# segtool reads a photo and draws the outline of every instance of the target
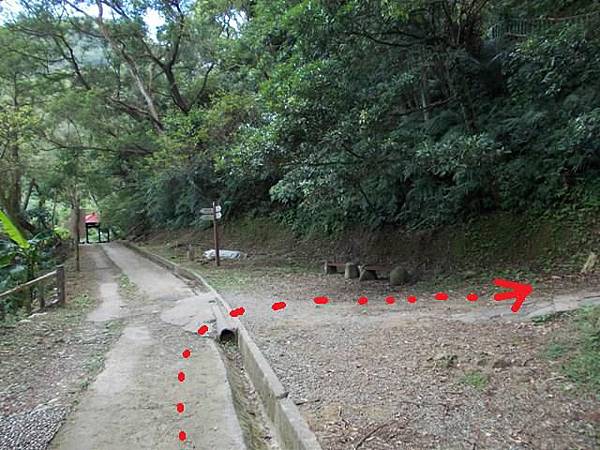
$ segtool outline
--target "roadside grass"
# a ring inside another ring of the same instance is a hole
[[[470,386],[479,391],[483,391],[488,385],[489,381],[489,376],[481,371],[476,370],[474,371],[466,372],[459,381],[465,385]]]
[[[222,267],[216,267],[213,261],[209,262],[202,260],[200,255],[196,255],[197,260],[191,261],[186,258],[184,248],[157,244],[141,246],[147,250],[160,255],[193,270],[201,271],[208,281],[218,289],[236,290],[249,285],[258,278],[267,275],[279,276],[283,277],[296,274],[319,273],[321,269],[320,265],[285,260],[280,258],[268,259],[250,259],[232,262],[228,261],[222,261]],[[230,263],[236,265],[228,267]]]
[[[123,320],[111,320],[104,323],[102,333],[107,340],[107,344],[102,345],[88,354],[83,366],[85,375],[80,378],[78,386],[80,391],[86,390],[96,378],[99,373],[103,370],[107,352],[112,342],[116,341],[121,334],[124,327]],[[73,321],[83,321],[87,313],[97,306],[97,300],[86,291],[75,295],[63,306],[69,323],[73,323]]]
[[[83,292],[85,293],[80,293],[74,296],[69,302],[65,304],[66,308],[77,309],[87,309],[94,304],[94,300],[91,298],[87,292]]]
[[[78,286],[76,290],[80,290],[68,298],[64,305],[54,305],[47,307],[43,310],[34,312],[32,317],[51,314],[54,320],[66,323],[73,319],[78,318],[83,315],[94,306],[94,300],[89,295],[87,291]],[[23,308],[14,313],[6,316],[4,320],[0,322],[0,328],[16,328],[19,324],[27,321],[31,315],[27,313]]]
[[[569,316],[566,333],[556,338],[547,347],[544,352],[547,358],[561,361],[561,369],[569,379],[581,388],[591,391],[600,398],[600,306],[582,308]],[[552,320],[546,317],[546,321]]]
[[[563,368],[568,377],[577,383],[584,386],[588,386],[596,395],[600,396],[600,307],[586,308],[579,311],[574,320],[578,333],[575,352],[568,363]]]
[[[552,342],[548,347],[545,352],[545,356],[550,359],[558,359],[564,356],[570,349],[563,343],[557,342]]]
[[[27,318],[28,314],[26,313],[24,309],[20,309],[12,314],[7,314],[4,319],[0,321],[0,329],[5,328],[9,329],[10,328],[16,328],[19,322]]]
[[[565,311],[563,312],[555,312],[535,317],[532,320],[533,323],[537,325],[542,325],[556,321],[562,318],[565,318],[573,315],[575,313],[572,311]]]
[[[90,354],[85,362],[85,366],[86,376],[81,378],[79,385],[80,390],[86,390],[93,382],[96,378],[99,373],[103,370],[106,358],[106,351],[97,351],[97,352]],[[107,324],[107,329],[111,328]],[[121,330],[119,329],[119,335]]]
[[[203,273],[209,283],[213,284],[216,289],[221,290],[236,290],[250,285],[254,277],[249,273],[245,273],[240,270],[236,270],[235,272],[227,272],[223,271],[219,272],[211,270],[203,270]]]
[[[362,260],[390,266],[399,265],[408,269],[415,277],[406,287],[416,291],[431,292],[433,288],[452,291],[474,290],[480,297],[486,297],[495,292],[492,280],[502,278],[532,284],[540,296],[548,297],[559,289],[580,289],[583,285],[597,283],[598,275],[582,277],[579,272],[589,253],[600,241],[600,234],[587,232],[597,227],[597,211],[590,211],[573,216],[572,212],[555,217],[519,216],[503,213],[489,215],[467,223],[444,227],[438,230],[417,232],[400,229],[384,229],[377,231],[349,230],[331,235],[313,234],[297,235],[273,219],[255,217],[223,222],[223,247],[246,251],[251,257],[241,261],[223,261],[223,267],[215,269],[213,263],[201,262],[203,249],[213,248],[212,229],[190,229],[158,232],[139,245],[170,260],[200,271],[218,288],[238,290],[247,285],[252,277],[261,278],[266,275],[285,277],[297,274],[315,274],[322,271],[322,262],[326,259],[358,258]],[[193,244],[197,260],[192,262],[187,259],[187,245]],[[233,276],[221,272],[237,272]]]
[[[291,254],[307,257],[316,263],[346,253],[350,246],[356,255],[374,262],[395,261],[400,265],[407,264],[413,268],[420,266],[426,267],[427,277],[440,275],[452,279],[456,274],[461,280],[461,272],[472,271],[482,278],[491,276],[533,281],[546,275],[560,275],[564,273],[578,273],[589,253],[588,249],[600,244],[600,234],[588,232],[596,228],[599,211],[595,208],[584,210],[555,210],[547,216],[500,213],[486,215],[463,224],[452,225],[432,231],[414,231],[398,229],[367,232],[363,229],[348,230],[330,235],[320,233],[299,235],[272,218],[250,217],[224,222],[223,245],[247,251],[251,254],[268,252],[285,258]],[[212,249],[212,232],[211,228],[175,231],[158,239],[150,239],[148,244],[155,247],[163,245],[185,255],[185,243],[191,242]]]
[[[138,291],[137,285],[132,282],[126,275],[122,273],[119,277],[118,283],[119,285],[119,289],[123,295],[126,299],[136,295]]]

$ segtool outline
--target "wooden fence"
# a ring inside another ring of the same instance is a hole
[[[25,304],[26,308],[30,313],[32,310],[32,305],[35,301],[39,302],[39,310],[43,309],[47,306],[55,303],[60,305],[64,304],[66,299],[65,292],[65,273],[64,266],[60,265],[53,271],[11,289],[0,294],[0,320],[4,319],[5,313],[5,302],[9,297],[25,290],[29,290],[29,297]],[[50,291],[47,290],[46,284],[54,279],[54,288]]]

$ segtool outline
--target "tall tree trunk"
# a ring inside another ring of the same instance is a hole
[[[26,211],[29,205],[29,203],[33,190],[36,185],[36,182],[34,178],[30,182],[27,192],[27,194],[23,203],[22,211]]]
[[[55,228],[56,224],[56,215],[57,201],[57,197],[58,191],[56,190],[54,191],[53,202],[53,206],[52,211],[50,224],[53,230]]]
[[[430,120],[430,113],[428,109],[428,104],[427,81],[427,72],[425,67],[421,67],[421,82],[420,84],[421,106],[423,110],[424,118],[426,122]]]
[[[18,145],[15,141],[11,147],[11,158],[13,166],[12,174],[11,187],[9,194],[9,202],[8,206],[10,215],[15,218],[20,218],[21,214],[21,184],[22,170],[20,166],[19,153],[19,149]],[[16,132],[14,139],[18,139]]]
[[[10,142],[10,155],[11,163],[13,168],[12,172],[11,187],[8,194],[8,214],[20,222],[21,217],[21,186],[22,170],[20,162],[19,141],[19,133],[18,126],[15,126],[12,130]],[[12,104],[15,114],[19,109],[19,93],[16,73],[14,73],[13,80]]]
[[[76,192],[75,197],[75,241],[76,263],[76,271],[80,273],[80,237],[81,239],[80,232],[81,212],[80,203],[80,199],[79,194],[80,193]]]

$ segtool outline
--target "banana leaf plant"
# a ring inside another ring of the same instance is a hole
[[[34,279],[40,262],[43,245],[45,240],[43,236],[36,236],[27,240],[7,214],[0,210],[0,292],[5,290],[16,284]],[[28,301],[26,305],[29,309],[30,305]]]

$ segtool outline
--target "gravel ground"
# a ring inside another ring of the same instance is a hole
[[[86,314],[96,306],[96,287],[93,271],[97,269],[90,260],[90,265],[83,264],[81,273],[77,275],[71,263],[67,263],[67,304],[63,307],[53,307],[45,312],[23,320],[12,326],[0,325],[0,450],[29,449],[45,449],[59,428],[66,415],[79,396],[102,367],[104,355],[120,333],[120,323],[115,321],[98,324],[85,321]],[[86,252],[86,247],[82,247],[82,252]],[[87,283],[82,282],[87,276]]]
[[[547,360],[544,354],[550,336],[561,331],[564,324],[505,323],[498,321],[470,324],[442,318],[415,317],[381,314],[372,316],[359,310],[352,316],[334,317],[325,307],[313,308],[314,315],[323,317],[311,322],[304,319],[273,320],[272,314],[247,315],[246,322],[256,338],[259,346],[327,449],[471,448],[506,449],[594,448],[597,443],[598,411],[600,404],[591,394],[582,393],[561,374],[559,363]],[[245,306],[247,311],[260,308],[260,302],[251,300],[248,294],[228,294],[228,301]]]
[[[2,417],[0,420],[0,449],[14,449],[45,450],[49,442],[58,430],[69,409],[63,406],[57,407],[42,407],[28,412]]]
[[[325,276],[286,262],[265,258],[225,264],[223,268],[194,264],[224,295],[232,307],[244,306],[247,312],[242,319],[255,337],[259,346],[309,422],[325,449],[414,449],[427,448],[450,449],[591,449],[599,447],[600,401],[594,395],[570,383],[560,370],[561,361],[546,357],[548,345],[556,337],[570,332],[568,320],[559,319],[539,324],[523,321],[509,312],[510,305],[491,301],[492,286],[471,283],[465,288],[423,283],[400,290],[393,290],[383,281],[361,283],[343,280],[342,276]],[[536,290],[537,296],[527,302],[523,314],[543,305],[553,288]],[[440,289],[451,294],[448,301],[433,301],[433,294]],[[312,297],[327,295],[332,302],[324,306],[314,305]],[[477,303],[466,302],[465,295],[473,289],[481,296]],[[274,301],[287,301],[286,310],[274,312],[270,307]],[[397,304],[387,305],[383,299],[391,293],[397,298]],[[369,305],[360,306],[355,302],[363,294],[369,298]],[[417,295],[417,303],[411,305],[405,302],[406,295]],[[458,321],[467,312],[472,323]],[[509,316],[505,318],[488,319],[495,316]],[[163,248],[162,254],[173,254]]]

